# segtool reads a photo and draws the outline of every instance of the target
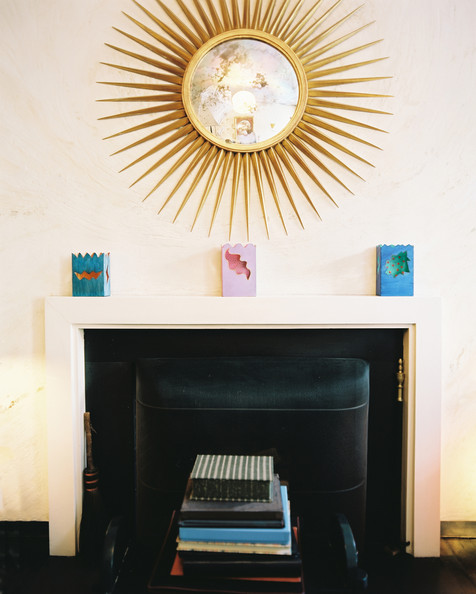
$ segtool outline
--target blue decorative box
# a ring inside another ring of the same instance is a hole
[[[72,253],[72,292],[73,296],[110,296],[110,253],[88,254],[83,255],[80,253],[76,255]]]
[[[377,295],[384,296],[413,296],[414,292],[414,246],[410,245],[377,245]]]

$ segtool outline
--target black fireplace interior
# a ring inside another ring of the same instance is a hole
[[[247,356],[224,357],[167,357],[137,360],[136,367],[136,453],[137,468],[136,497],[136,539],[149,548],[161,541],[171,515],[180,505],[195,458],[199,454],[206,454],[273,455],[275,470],[287,485],[293,511],[305,526],[301,531],[312,535],[328,532],[327,523],[334,513],[343,513],[351,525],[357,542],[362,546],[364,540],[367,463],[367,434],[369,391],[368,362],[353,358],[323,358],[312,356]]]
[[[255,383],[262,380],[263,367],[267,367],[271,375],[277,376],[284,394],[294,385],[303,393],[300,380],[309,368],[309,361],[327,361],[331,359],[358,359],[368,363],[369,400],[360,422],[366,434],[358,447],[351,441],[347,454],[342,450],[336,458],[337,466],[349,465],[347,480],[355,502],[349,506],[351,516],[361,510],[360,519],[353,519],[362,555],[401,548],[401,499],[402,429],[401,404],[397,400],[397,381],[398,359],[403,356],[403,330],[399,329],[132,329],[110,330],[85,330],[86,408],[90,411],[94,432],[94,458],[100,473],[100,488],[110,517],[121,516],[130,524],[131,532],[142,537],[161,533],[160,523],[148,522],[147,517],[151,510],[176,506],[181,500],[181,482],[190,470],[192,449],[184,446],[184,434],[200,435],[201,426],[210,436],[210,424],[215,423],[217,430],[214,436],[204,443],[227,452],[227,442],[239,453],[259,453],[261,446],[273,448],[281,478],[287,480],[292,460],[282,451],[299,455],[292,448],[294,430],[302,444],[302,427],[308,434],[304,437],[319,450],[325,440],[334,449],[339,448],[327,419],[315,425],[307,413],[303,426],[284,423],[286,412],[268,423],[262,410],[249,411],[251,399],[239,411],[233,406],[231,425],[229,410],[211,415],[199,410],[170,411],[165,405],[165,414],[156,407],[150,392],[136,404],[136,377],[151,378],[161,366],[168,377],[182,376],[188,364],[192,363],[192,383],[200,375],[206,393],[207,364],[216,370],[217,380],[210,384],[212,410],[219,400],[220,385],[236,380],[238,392],[246,390],[246,378],[235,372],[242,361],[253,362]],[[246,424],[254,419],[253,435],[260,435],[260,427],[276,425],[274,434],[283,438],[284,450],[276,440],[247,439]],[[173,474],[171,498],[164,500],[163,476]],[[335,431],[340,433],[353,413],[335,425]],[[363,485],[358,479],[356,468],[366,476]],[[144,476],[157,466],[162,474]],[[362,443],[367,449],[365,458],[361,455]],[[153,476],[163,477],[155,485]],[[334,495],[337,507],[341,495]],[[174,418],[183,432],[173,425]],[[301,484],[296,492],[306,490]],[[139,455],[139,476],[136,449]]]

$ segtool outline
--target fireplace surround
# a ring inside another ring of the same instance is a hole
[[[122,297],[94,298],[50,297],[46,299],[46,357],[48,404],[49,496],[50,554],[55,555],[75,555],[81,510],[82,492],[81,472],[84,466],[84,440],[82,428],[82,414],[84,410],[84,344],[83,333],[84,329],[159,328],[173,329],[234,328],[402,328],[404,332],[405,381],[403,411],[403,502],[404,536],[410,543],[409,551],[417,556],[439,556],[440,523],[439,519],[441,359],[440,300],[430,298],[329,296],[323,297],[300,297],[223,298],[219,297]]]

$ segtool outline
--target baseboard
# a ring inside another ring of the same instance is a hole
[[[441,521],[441,538],[476,538],[476,521]]]
[[[6,521],[0,523],[0,564],[9,567],[19,566],[25,563],[30,563],[49,556],[49,539],[48,522]]]

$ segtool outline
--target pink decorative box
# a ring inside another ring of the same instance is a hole
[[[222,296],[227,297],[256,297],[256,246],[252,244],[243,245],[237,244],[233,246],[229,244],[222,245]]]

